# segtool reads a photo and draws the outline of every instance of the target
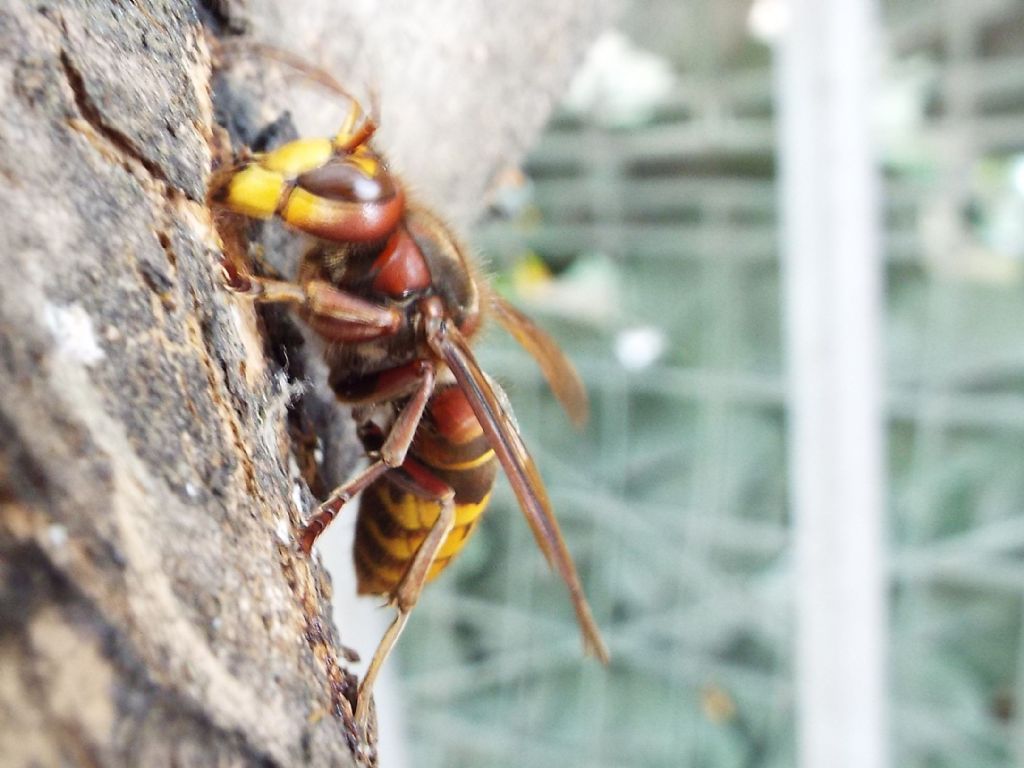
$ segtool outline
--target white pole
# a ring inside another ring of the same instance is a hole
[[[789,0],[787,27],[777,52],[776,91],[780,114],[781,197],[783,206],[783,259],[788,349],[791,490],[795,524],[796,634],[799,765],[803,768],[883,768],[889,763],[886,718],[886,564],[883,548],[884,490],[884,429],[880,342],[882,264],[877,169],[871,138],[870,118],[879,54],[878,8],[873,0]]]

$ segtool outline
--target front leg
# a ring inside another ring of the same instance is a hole
[[[395,307],[386,307],[368,301],[321,280],[310,280],[302,284],[257,276],[224,263],[225,285],[234,292],[250,298],[258,303],[273,303],[293,305],[303,313],[312,327],[329,342],[358,342],[395,334],[403,324],[404,317]]]
[[[235,293],[250,298],[259,303],[274,303],[291,305],[298,308],[312,328],[328,341],[343,342],[359,342],[397,333],[405,319],[396,308],[382,306],[345,291],[325,281],[315,279],[298,282],[280,280],[257,275],[252,272],[245,255],[244,218],[238,210],[223,211],[216,219],[223,252],[221,267],[226,287]]]

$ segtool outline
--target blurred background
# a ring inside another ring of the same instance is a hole
[[[700,766],[748,768],[817,765],[797,744],[846,716],[843,685],[816,697],[804,628],[816,626],[818,607],[860,628],[827,663],[862,662],[883,694],[857,704],[867,724],[844,732],[875,741],[890,765],[918,768],[1023,766],[1024,620],[1024,4],[1018,0],[885,0],[864,66],[874,158],[866,243],[878,245],[878,263],[866,252],[866,335],[865,397],[840,393],[827,404],[841,426],[846,411],[868,414],[868,437],[856,443],[867,468],[866,506],[847,515],[812,546],[818,560],[854,576],[829,604],[804,593],[818,584],[798,544],[815,510],[793,510],[816,460],[792,445],[794,420],[815,380],[790,355],[813,316],[791,305],[801,295],[786,267],[784,220],[797,232],[802,212],[789,209],[782,177],[801,149],[781,128],[781,105],[802,98],[775,58],[794,13],[788,0],[637,0],[593,47],[558,113],[522,169],[508,169],[486,219],[470,236],[503,292],[555,334],[583,373],[592,398],[592,420],[581,434],[571,429],[528,356],[496,329],[478,351],[485,368],[505,385],[542,472],[614,660],[607,670],[585,659],[564,587],[547,568],[504,481],[480,529],[455,565],[427,590],[402,640],[379,706],[389,722],[381,757],[389,767]],[[844,525],[862,514],[867,552],[846,562]],[[823,340],[843,358],[844,328],[833,328],[828,303],[824,296]],[[841,452],[820,457],[823,474],[845,471]],[[881,301],[870,302],[871,279],[884,285]]]

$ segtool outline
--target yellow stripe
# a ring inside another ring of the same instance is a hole
[[[472,533],[473,524],[486,504],[486,500],[479,504],[457,506],[457,518],[469,518],[467,523],[457,523],[440,549],[433,564],[428,571],[427,580],[432,581],[449,565],[457,554],[464,548]],[[362,558],[357,557],[357,570],[360,575],[360,593],[385,594],[397,588],[405,567],[400,572],[387,567],[381,562],[368,562],[365,551]],[[393,539],[386,539],[371,519],[369,523],[369,533],[383,549],[393,557],[400,559],[405,563],[409,562],[425,536],[415,537],[397,537]]]
[[[478,518],[487,506],[491,497],[491,492],[489,492],[481,501],[474,504],[465,503],[456,505],[455,514],[455,526],[460,526],[472,522]]]
[[[285,179],[279,174],[265,169],[257,165],[250,165],[238,171],[231,179],[228,188],[226,203],[234,211],[255,218],[269,218],[275,213],[285,186]]]
[[[403,528],[410,531],[416,531],[430,528],[440,515],[440,505],[436,502],[421,499],[413,494],[405,492],[393,493],[390,488],[378,490],[380,499],[391,518]]]
[[[399,536],[391,538],[386,537],[374,521],[370,520],[367,524],[368,531],[380,547],[393,557],[404,562],[409,562],[418,550],[426,536],[426,532],[421,535]],[[455,525],[442,545],[436,557],[441,558],[454,556],[464,548],[469,532],[465,529],[476,520],[475,516],[469,523]],[[388,572],[381,563],[374,563],[375,570]]]
[[[331,141],[325,138],[306,138],[293,141],[262,155],[258,158],[261,166],[268,170],[277,172],[289,178],[294,178],[304,173],[323,166],[331,157],[333,151]]]
[[[287,222],[301,228],[306,224],[312,223],[318,224],[331,217],[331,210],[326,200],[303,189],[297,187],[291,193],[282,211],[282,218]]]
[[[424,500],[411,493],[401,492],[394,494],[389,492],[381,492],[379,497],[389,516],[404,529],[411,532],[424,531],[433,526],[440,514],[440,505],[436,502]],[[455,505],[455,526],[463,525],[477,519],[489,503],[492,494],[491,490],[477,503],[459,503]]]
[[[463,462],[450,464],[439,463],[431,459],[431,465],[438,469],[449,470],[466,470],[475,468],[484,464],[491,460],[494,456],[494,451],[490,448],[478,457]]]
[[[387,553],[400,560],[407,561],[413,556],[425,537],[426,531],[421,535],[416,535],[411,532],[409,536],[386,537],[375,521],[370,519],[367,526],[372,536],[376,541]]]
[[[289,196],[282,210],[282,218],[288,223],[300,229],[310,226],[319,227],[330,225],[336,225],[339,220],[343,220],[359,210],[359,204],[327,199],[313,194],[303,188],[294,188]]]
[[[421,544],[431,526],[435,523],[439,514],[439,505],[421,500],[410,494],[403,494],[397,499],[381,498],[390,516],[410,535],[386,536],[375,521],[371,517],[367,522],[368,530],[382,549],[395,558],[407,560],[413,556]],[[441,557],[454,554],[461,550],[464,542],[459,533],[460,529],[476,521],[489,503],[490,493],[482,501],[474,504],[457,504],[455,508],[455,519],[452,532],[445,541],[439,553]],[[419,524],[424,513],[434,515],[434,520],[424,526]],[[413,522],[417,523],[412,526],[406,525]]]
[[[379,162],[374,158],[366,154],[359,153],[355,153],[348,158],[348,162],[356,166],[369,178],[373,178],[378,174],[380,167]]]
[[[452,557],[462,550],[466,543],[468,534],[465,530],[466,526],[457,525],[452,529],[438,553],[437,558]]]

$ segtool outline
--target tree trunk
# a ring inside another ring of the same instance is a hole
[[[187,3],[13,0],[0,8],[0,574],[0,754],[4,765],[352,765],[358,758],[350,715],[355,686],[331,619],[329,580],[321,567],[298,551],[295,536],[319,492],[351,470],[358,458],[347,417],[317,385],[316,360],[307,360],[293,320],[282,312],[260,312],[222,289],[218,268],[220,251],[204,192],[219,123],[238,142],[272,141],[292,130],[285,114],[337,122],[346,108],[256,58],[231,64],[215,77],[206,36],[246,34],[280,45],[382,95],[384,145],[424,194],[463,224],[479,212],[484,193],[502,166],[516,159],[538,129],[580,53],[607,15],[599,0],[513,3],[411,1],[403,4],[310,2],[307,7],[267,1]],[[286,271],[301,244],[281,227],[254,228],[273,267]],[[320,435],[326,460],[318,472],[310,459],[313,431]]]

